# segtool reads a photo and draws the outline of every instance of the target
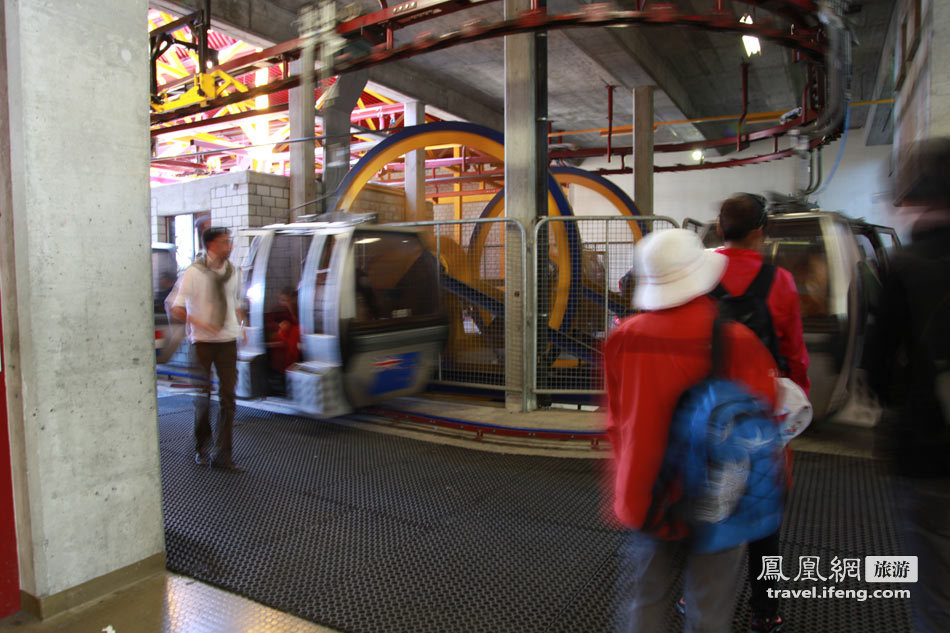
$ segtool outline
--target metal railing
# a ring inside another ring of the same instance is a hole
[[[480,218],[473,219],[429,221],[398,223],[393,225],[430,228],[429,245],[440,263],[440,277],[443,302],[450,321],[449,338],[434,377],[434,382],[448,386],[500,389],[522,389],[523,385],[513,384],[506,368],[507,353],[523,354],[521,341],[505,340],[512,336],[510,328],[506,328],[506,270],[514,261],[519,268],[519,296],[526,297],[527,262],[525,228],[515,220],[503,218]],[[516,330],[520,334],[526,330],[522,327]]]
[[[560,395],[595,395],[604,393],[602,370],[602,345],[612,328],[632,311],[633,276],[627,274],[632,265],[633,245],[644,235],[652,231],[678,227],[676,221],[666,216],[570,216],[541,218],[535,227],[534,288],[533,302],[537,307],[537,317],[532,324],[537,347],[536,363],[532,387],[535,394]]]

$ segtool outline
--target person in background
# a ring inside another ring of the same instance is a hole
[[[717,230],[725,245],[716,251],[729,258],[726,270],[720,283],[730,295],[739,296],[746,292],[763,267],[763,256],[761,250],[764,243],[764,230],[767,223],[766,201],[759,196],[750,194],[738,194],[722,203],[717,224]],[[783,375],[794,381],[807,394],[811,388],[808,376],[809,358],[804,339],[799,294],[792,274],[783,268],[775,267],[774,274],[766,294],[766,302],[778,342],[778,363]]]
[[[719,633],[731,632],[745,546],[739,546],[712,554],[690,553],[684,526],[653,522],[655,504],[670,491],[654,491],[667,446],[670,424],[681,394],[710,373],[713,322],[717,315],[717,304],[708,294],[719,283],[728,261],[726,256],[705,250],[697,234],[679,228],[650,233],[635,246],[636,287],[633,304],[646,312],[624,319],[608,338],[603,354],[607,399],[607,432],[613,453],[611,468],[614,514],[628,528],[625,572],[621,574],[621,584],[628,578],[630,585],[621,587],[623,608],[621,630],[625,633],[655,633],[664,629],[669,607],[668,596],[686,558],[686,630]],[[776,366],[768,350],[748,328],[736,323],[727,323],[723,329],[727,378],[735,379],[774,408]]]
[[[227,228],[211,227],[201,233],[206,255],[198,258],[183,274],[178,292],[172,307],[173,316],[185,322],[204,382],[204,394],[196,400],[194,433],[196,446],[195,462],[199,465],[234,471],[243,470],[233,462],[232,445],[232,428],[236,408],[235,389],[237,374],[237,337],[242,336],[244,317],[236,307],[239,284],[236,272],[229,260],[233,243]],[[213,365],[218,377],[220,406],[216,428],[215,452],[213,458],[209,451],[212,433],[210,415],[211,371]]]
[[[273,368],[282,371],[300,360],[300,341],[301,341],[297,301],[297,290],[290,286],[282,288],[279,292],[278,301],[280,308],[275,316],[276,326],[274,333],[274,342],[279,343],[274,353]]]
[[[891,254],[883,281],[882,299],[872,322],[864,358],[870,384],[886,407],[881,426],[899,482],[897,496],[904,550],[894,554],[918,556],[918,579],[911,592],[914,633],[934,633],[950,631],[950,328],[950,137],[928,139],[912,146],[899,166],[895,202],[903,215],[916,216],[911,232],[911,243]]]
[[[744,192],[722,202],[717,224],[717,230],[725,245],[716,251],[729,259],[720,285],[727,293],[735,297],[758,292],[768,311],[771,321],[771,332],[757,332],[764,344],[771,346],[782,375],[792,379],[807,395],[810,387],[808,375],[809,358],[804,339],[798,292],[792,274],[781,267],[765,267],[761,252],[768,215],[764,198]],[[768,590],[777,588],[776,581],[762,578],[762,556],[780,556],[779,532],[748,544],[748,575],[751,586],[750,604],[752,611],[750,633],[779,633],[785,622],[779,612],[780,603],[777,597],[770,598]]]

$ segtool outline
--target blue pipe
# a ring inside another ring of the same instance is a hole
[[[829,185],[839,165],[842,158],[846,143],[848,134],[848,129],[850,118],[851,107],[847,106],[844,122],[844,128],[837,158],[824,184],[814,195],[817,196],[823,192]]]

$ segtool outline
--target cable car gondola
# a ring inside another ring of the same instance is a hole
[[[765,230],[763,252],[766,261],[789,270],[793,276],[798,290],[806,344],[810,359],[809,376],[811,383],[810,399],[817,419],[827,418],[846,404],[849,387],[859,364],[868,315],[873,310],[881,284],[881,275],[887,267],[889,245],[899,248],[899,241],[893,229],[850,218],[836,212],[810,210],[772,213]],[[720,247],[722,243],[712,223],[699,230],[708,248]],[[696,220],[691,222],[693,228],[698,228]]]
[[[239,351],[238,397],[286,396],[298,410],[317,416],[330,417],[393,397],[420,392],[428,382],[448,334],[448,324],[441,305],[438,263],[424,245],[420,230],[372,224],[366,216],[339,214],[334,218],[320,221],[270,226],[243,232],[255,236],[244,269],[246,307],[250,323],[247,340]]]

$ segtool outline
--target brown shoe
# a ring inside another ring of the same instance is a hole
[[[195,453],[194,459],[196,464],[200,466],[209,466],[211,463],[210,457],[206,454],[199,451]]]

